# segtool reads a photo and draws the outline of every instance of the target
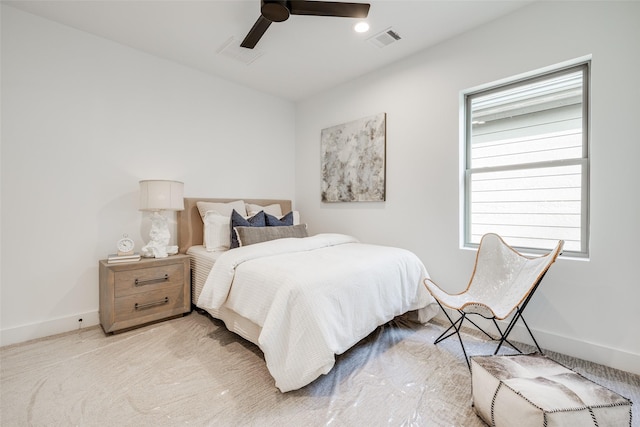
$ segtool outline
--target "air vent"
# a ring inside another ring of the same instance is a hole
[[[264,52],[257,49],[248,49],[240,46],[240,41],[232,36],[217,50],[217,53],[238,61],[246,65],[250,64],[264,54]]]
[[[394,30],[392,28],[388,28],[382,32],[377,34],[373,36],[368,39],[372,44],[379,48],[387,47],[388,45],[401,40],[401,36]]]

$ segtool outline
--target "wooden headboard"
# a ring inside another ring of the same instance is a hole
[[[238,200],[243,200],[247,203],[255,204],[265,206],[277,203],[281,205],[282,213],[285,214],[292,210],[292,205],[291,200],[263,199],[242,199],[196,198],[184,198],[185,210],[177,212],[178,245],[180,253],[185,253],[189,247],[203,244],[203,222],[197,207],[197,201],[226,203]]]

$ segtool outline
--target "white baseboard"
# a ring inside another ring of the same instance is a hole
[[[586,342],[544,331],[534,329],[533,333],[542,348],[555,352],[601,364],[607,366],[640,375],[640,355],[631,353],[623,350],[607,347],[594,343]],[[4,346],[24,342],[35,339],[72,331],[82,328],[99,325],[99,311],[91,311],[67,317],[0,330],[0,346]],[[514,328],[511,337],[516,341],[534,345],[524,327],[519,324]],[[447,318],[440,312],[437,316],[440,321],[448,323]],[[487,328],[491,331],[492,324],[486,323]]]
[[[559,335],[551,332],[531,329],[538,343],[543,350],[547,350],[578,358],[635,374],[640,375],[640,355],[623,350],[604,346],[599,344],[578,340],[568,337]],[[509,337],[514,341],[534,345],[525,327],[519,321]],[[486,326],[488,332],[494,331],[495,328],[490,321],[479,322],[474,315],[474,321],[484,328]],[[448,319],[440,312],[437,316],[439,320],[449,325]],[[499,322],[501,328],[506,327],[506,323]]]
[[[604,346],[599,344],[583,341],[576,340],[571,338],[549,333],[544,331],[533,331],[537,341],[540,345],[553,351],[582,359],[624,371],[640,375],[640,355],[623,350]],[[526,335],[526,331],[523,326],[522,330]]]
[[[0,346],[4,346],[14,344],[58,334],[97,325],[99,324],[99,316],[98,311],[92,311],[90,312],[80,313],[75,315],[16,327],[0,330]],[[81,323],[78,319],[82,319]]]

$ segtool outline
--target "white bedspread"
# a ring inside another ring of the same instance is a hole
[[[258,343],[265,356],[267,366],[279,389],[284,392],[303,387],[321,375],[329,372],[335,363],[335,354],[341,354],[370,333],[378,326],[407,311],[418,310],[419,320],[424,323],[437,313],[437,305],[424,286],[422,281],[428,276],[425,267],[415,254],[404,249],[359,243],[355,238],[340,234],[321,234],[303,239],[282,239],[234,249],[220,256],[211,270],[198,301],[198,306],[205,308],[220,308],[223,304],[262,327]]]

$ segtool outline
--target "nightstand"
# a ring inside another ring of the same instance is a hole
[[[137,262],[108,264],[107,260],[99,260],[99,307],[100,323],[106,333],[112,333],[181,315],[190,311],[191,307],[190,290],[190,256],[179,254],[163,258],[144,258]]]

